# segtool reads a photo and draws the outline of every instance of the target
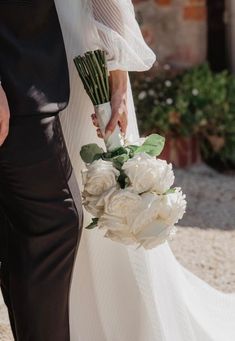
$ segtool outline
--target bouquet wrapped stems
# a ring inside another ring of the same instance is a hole
[[[98,105],[95,105],[95,111],[99,124],[99,126],[104,137],[104,141],[106,146],[107,151],[111,151],[123,145],[123,140],[120,129],[118,125],[116,126],[114,131],[113,132],[109,137],[105,137],[105,129],[111,117],[112,113],[111,105],[109,101]]]
[[[105,56],[105,52],[101,50],[96,50],[94,51],[89,51],[84,54],[84,56],[77,56],[74,60],[75,65],[82,81],[85,89],[89,96],[94,106],[94,108],[99,124],[102,133],[104,137],[104,141],[106,146],[107,151],[111,151],[124,145],[122,134],[118,125],[111,135],[106,138],[105,135],[105,129],[110,120],[112,114],[112,110],[110,100],[109,73],[108,74],[107,64]]]

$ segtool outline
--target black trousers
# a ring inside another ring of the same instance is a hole
[[[13,117],[10,122],[10,128],[9,135],[0,149],[0,233],[1,287],[4,299],[8,309],[11,327],[16,341],[69,341],[69,293],[74,262],[82,232],[83,216],[80,191],[75,178],[62,131],[59,114],[50,117],[30,116]]]

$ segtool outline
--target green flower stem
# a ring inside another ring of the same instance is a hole
[[[99,104],[104,102],[105,100],[105,96],[102,90],[101,81],[100,83],[99,75],[97,71],[97,69],[94,64],[94,61],[93,61],[91,56],[89,55],[88,54],[86,60],[89,65],[90,69],[93,74],[93,76],[95,80],[95,84],[97,84],[97,90],[99,94],[100,103]]]
[[[107,101],[110,101],[110,96],[109,79],[109,74],[108,69],[107,62],[105,54],[105,51],[97,50],[96,49],[95,53],[98,52],[97,54],[99,54],[101,59],[101,63],[100,64],[103,70],[104,80],[105,80],[105,84],[107,91]]]
[[[94,51],[89,51],[84,54],[84,56],[78,56],[74,58],[74,62],[77,70],[83,83],[85,89],[91,99],[93,105],[98,105],[110,101],[109,76],[106,58],[105,51],[99,50]]]
[[[87,77],[85,67],[84,69],[83,63],[79,59],[78,57],[74,59],[74,61],[80,76],[83,82],[84,87],[86,91],[89,95],[91,99],[93,104],[95,105],[96,103],[96,101],[94,93],[92,86],[89,82],[89,77]]]
[[[102,103],[107,102],[108,98],[108,92],[105,85],[104,78],[104,73],[103,73],[101,68],[102,62],[101,55],[97,58],[94,52],[92,52],[90,57],[91,57],[90,61],[91,61],[93,68],[96,69],[97,82],[99,82],[99,87],[100,91],[102,94]]]
[[[91,54],[93,55],[91,56],[94,63],[93,65],[97,68],[97,71],[100,79],[101,87],[103,91],[104,97],[104,99],[107,103],[108,99],[108,95],[107,88],[105,82],[105,76],[102,70],[102,60],[97,59],[96,55],[95,54]]]
[[[96,78],[93,72],[90,68],[90,67],[89,63],[88,58],[84,58],[83,60],[89,72],[89,74],[91,81],[92,82],[97,104],[100,104],[100,99],[99,94],[98,87],[96,83]]]

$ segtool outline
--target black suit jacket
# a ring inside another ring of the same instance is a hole
[[[70,91],[69,84],[69,78],[67,61],[63,38],[54,2],[53,0],[0,0],[0,75],[3,87],[6,93],[8,99],[11,115],[23,115],[54,114],[65,108],[68,104]]]

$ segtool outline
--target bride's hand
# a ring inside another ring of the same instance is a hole
[[[110,120],[106,127],[105,136],[107,139],[111,135],[115,128],[117,124],[118,124],[123,135],[125,136],[127,128],[128,121],[127,102],[127,71],[115,70],[110,72],[109,82],[111,93],[111,101],[112,115]],[[98,121],[95,112],[91,115],[93,123],[97,129],[97,135],[103,139],[103,136],[99,127]]]

